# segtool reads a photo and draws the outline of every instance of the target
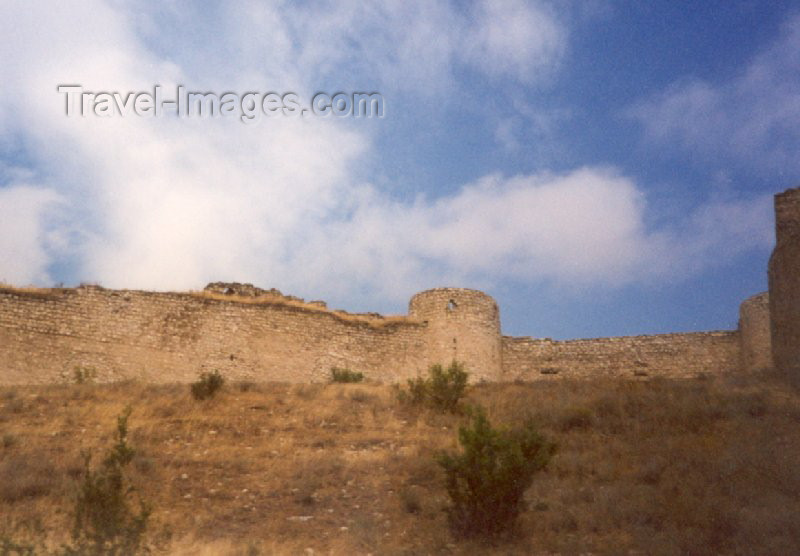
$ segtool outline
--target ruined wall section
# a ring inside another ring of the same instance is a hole
[[[282,304],[238,303],[186,294],[104,290],[96,287],[31,292],[0,289],[0,383],[47,383],[69,380],[77,365],[97,369],[99,380],[105,381],[133,378],[156,382],[191,381],[202,371],[218,370],[231,380],[269,380],[303,382],[328,380],[331,366],[347,367],[389,382],[413,376],[425,369],[426,326],[410,319],[400,319],[380,325],[345,319],[326,311],[314,311]]]
[[[741,368],[745,371],[759,371],[773,367],[772,359],[769,302],[769,295],[767,291],[746,299],[740,306],[739,326],[741,350]]]
[[[776,245],[769,262],[769,297],[773,359],[776,367],[791,374],[794,379],[800,381],[800,188],[788,190],[775,196],[776,236]]]
[[[427,323],[427,345],[425,355],[426,361],[430,364],[441,363],[447,365],[454,359],[464,363],[472,381],[485,380],[493,381],[502,380],[502,354],[499,312],[497,304],[492,297],[480,291],[461,288],[437,288],[419,293],[412,298],[409,305],[409,315],[413,318]]]
[[[767,296],[762,294],[744,302],[741,311],[741,331],[659,335],[563,341],[501,336],[498,306],[490,296],[472,289],[442,288],[422,292],[411,299],[408,317],[385,318],[373,315],[352,315],[277,296],[275,302],[265,301],[262,292],[244,301],[213,292],[201,294],[106,290],[98,287],[30,291],[0,288],[0,383],[46,383],[70,381],[76,367],[94,368],[102,382],[132,378],[155,382],[194,381],[200,372],[218,370],[231,380],[310,382],[327,380],[332,366],[347,367],[386,382],[397,382],[426,372],[430,364],[464,361],[473,381],[533,380],[551,377],[575,378],[657,376],[685,377],[738,370],[745,360],[752,369],[759,368],[768,355]]]
[[[651,377],[658,376],[681,377],[694,377],[698,375],[736,371],[740,364],[740,345],[738,332],[731,331],[671,334],[557,341],[545,339],[502,337],[504,376],[506,380],[533,380],[545,378]]]

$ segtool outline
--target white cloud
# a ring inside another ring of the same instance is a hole
[[[723,83],[713,83],[698,79],[684,80],[674,84],[663,93],[636,105],[627,113],[642,124],[649,139],[662,144],[677,142],[687,149],[707,155],[728,157],[732,161],[775,172],[796,172],[800,165],[800,97],[800,15],[795,15],[786,21],[778,38],[764,51],[752,59],[741,74]]]
[[[47,268],[51,258],[46,248],[57,238],[48,236],[45,215],[60,199],[56,192],[27,185],[13,185],[0,188],[0,282],[18,285],[41,283],[50,281]]]
[[[693,217],[668,229],[648,230],[643,222],[648,209],[641,186],[611,169],[585,168],[561,175],[487,176],[446,197],[400,202],[359,178],[358,165],[373,156],[371,132],[342,121],[277,119],[251,126],[224,120],[66,118],[57,83],[80,83],[89,89],[133,90],[188,81],[233,89],[271,82],[307,93],[320,78],[348,65],[397,69],[380,77],[385,83],[397,78],[416,91],[450,85],[452,60],[461,60],[488,74],[532,81],[559,61],[566,32],[537,4],[510,3],[506,12],[486,3],[475,9],[483,16],[472,25],[442,4],[342,5],[325,18],[261,3],[239,4],[220,13],[222,36],[211,46],[190,42],[197,51],[160,54],[136,33],[153,33],[154,20],[139,19],[99,1],[61,6],[47,3],[6,3],[0,11],[0,78],[9,92],[0,99],[0,119],[13,138],[23,142],[40,177],[36,187],[0,187],[0,277],[15,282],[47,282],[47,266],[64,258],[85,278],[111,287],[196,288],[211,280],[245,280],[302,294],[400,300],[421,287],[445,284],[489,284],[509,278],[618,285],[704,266],[716,252],[731,256],[763,241],[761,233],[733,234],[755,205],[761,215],[763,200],[708,205]],[[745,229],[759,228],[765,219],[754,216]],[[470,41],[484,52],[461,48]]]
[[[509,278],[527,281],[544,280],[567,285],[598,284],[615,287],[633,282],[680,279],[685,275],[724,262],[752,248],[766,248],[771,242],[769,195],[747,200],[721,201],[713,200],[699,207],[683,221],[651,231],[643,224],[648,210],[645,197],[636,183],[608,168],[583,168],[564,175],[489,176],[462,188],[457,194],[436,200],[419,199],[411,206],[387,202],[374,192],[365,192],[351,220],[320,231],[312,250],[297,258],[298,265],[312,268],[311,276],[327,276],[355,288],[383,288],[382,295],[406,295],[418,289],[444,283],[494,283]]]
[[[463,57],[490,75],[513,77],[525,82],[530,82],[548,75],[562,58],[567,42],[566,30],[546,4],[538,2],[526,2],[522,0],[481,0],[474,8],[472,24],[462,44]]]
[[[246,126],[236,121],[67,118],[64,114],[64,100],[55,92],[58,83],[81,83],[88,90],[143,90],[155,83],[177,82],[186,70],[153,57],[126,28],[124,17],[101,3],[62,7],[65,14],[55,13],[52,5],[35,5],[14,21],[15,31],[27,40],[11,35],[0,46],[4,58],[17,63],[3,66],[4,82],[10,83],[14,92],[3,114],[16,128],[19,137],[36,148],[31,154],[46,171],[49,187],[57,188],[72,204],[61,209],[77,219],[87,216],[79,250],[83,277],[113,286],[134,285],[141,287],[196,287],[199,281],[216,276],[282,279],[281,260],[292,247],[291,238],[305,220],[327,212],[347,182],[350,164],[367,149],[366,137],[334,122],[317,120],[299,122],[284,118],[258,126]]]
[[[751,249],[768,249],[774,243],[773,210],[773,199],[771,194],[762,194],[748,199],[712,199],[698,207],[668,232],[661,231],[656,235],[654,243],[660,245],[660,249],[654,249],[655,258],[663,260],[662,265],[670,265],[664,269],[675,275],[691,275],[708,267],[721,264]]]
[[[562,108],[543,108],[535,106],[521,98],[513,100],[511,106],[514,112],[513,117],[500,118],[495,126],[494,137],[496,142],[504,149],[509,152],[514,153],[524,150],[529,158],[537,160],[542,167],[547,167],[550,160],[557,160],[559,155],[563,155],[564,148],[558,132],[562,123],[572,117],[570,111]]]

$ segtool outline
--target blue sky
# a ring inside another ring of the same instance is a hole
[[[66,4],[55,2],[3,2],[0,13],[0,280],[17,285],[94,282],[108,287],[167,290],[201,289],[210,280],[246,281],[354,311],[404,312],[413,292],[444,285],[480,288],[498,299],[505,334],[569,338],[735,328],[740,301],[766,289],[766,263],[773,244],[772,194],[800,183],[800,8],[793,2],[718,1],[694,2],[536,2],[254,2],[210,3],[97,1]],[[381,92],[387,111],[383,119],[277,117],[246,125],[234,117],[66,117],[59,84],[81,84],[86,91],[135,92],[180,85],[203,92],[293,92],[306,101],[317,92]]]

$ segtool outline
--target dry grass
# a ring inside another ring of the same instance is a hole
[[[258,296],[248,296],[233,294],[224,294],[206,290],[189,292],[192,296],[222,301],[258,305],[277,305],[297,308],[312,312],[329,314],[340,320],[348,322],[367,324],[373,327],[383,327],[389,325],[416,321],[406,316],[384,316],[369,314],[355,314],[340,310],[334,310],[312,303],[275,294],[266,294]]]
[[[63,291],[63,288],[43,288],[31,286],[22,287],[14,286],[0,282],[0,293],[5,293],[30,296],[34,297],[50,299],[55,297],[57,293]]]
[[[227,384],[219,396],[204,402],[194,402],[186,385],[95,384],[0,388],[0,516],[0,538],[45,540],[53,546],[66,539],[82,448],[99,455],[110,445],[116,416],[131,403],[130,442],[138,451],[130,472],[136,488],[154,508],[148,537],[156,554],[309,554],[375,554],[697,553],[800,553],[800,426],[800,395],[763,376],[737,380],[568,382],[481,385],[470,390],[469,400],[484,405],[494,423],[515,423],[532,416],[561,447],[547,472],[537,476],[527,496],[530,509],[523,515],[519,538],[492,548],[453,539],[446,528],[443,474],[432,459],[437,450],[454,448],[459,416],[436,414],[398,405],[389,386],[363,384],[295,385],[268,383]]]

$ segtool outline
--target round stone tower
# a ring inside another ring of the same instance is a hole
[[[740,306],[739,329],[741,353],[741,366],[744,371],[753,371],[767,369],[772,367],[772,357],[769,303],[769,294],[765,292],[751,297],[742,302]]]
[[[473,382],[483,379],[491,381],[500,380],[502,371],[500,322],[498,306],[492,297],[477,290],[458,288],[437,288],[419,293],[412,297],[409,306],[409,316],[427,322],[428,327],[427,348],[428,365],[439,363],[446,366],[455,359],[463,363]]]

